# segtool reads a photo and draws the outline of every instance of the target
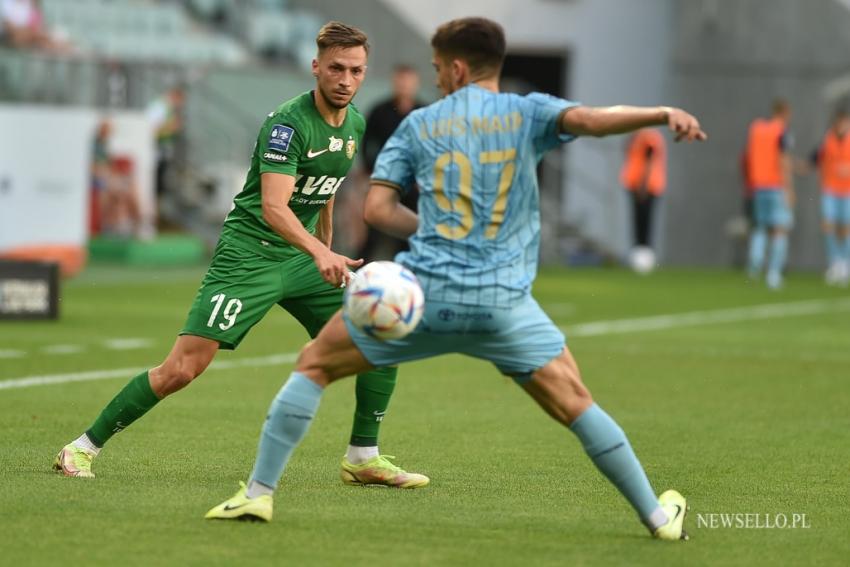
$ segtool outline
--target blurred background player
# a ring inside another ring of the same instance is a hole
[[[758,278],[764,267],[766,254],[769,246],[770,254],[767,260],[766,283],[772,290],[782,287],[788,244],[788,235],[793,222],[793,209],[795,202],[790,151],[794,142],[787,128],[791,113],[791,107],[784,99],[774,101],[771,118],[758,118],[751,123],[748,135],[746,160],[749,180],[753,187],[753,207],[754,227],[750,235],[749,277]]]
[[[653,212],[656,202],[666,189],[667,177],[667,165],[666,144],[662,135],[656,129],[644,128],[631,135],[627,140],[625,160],[621,172],[621,183],[630,195],[633,215],[633,232],[634,238],[633,247],[630,253],[630,264],[635,271],[646,273],[652,270],[656,263],[656,257],[652,243],[652,228]]]
[[[127,156],[118,155],[111,158],[110,163],[110,173],[105,189],[101,195],[101,230],[103,234],[125,238],[140,237],[146,237],[143,230],[144,225],[140,207],[133,160]]]
[[[372,339],[338,312],[301,353],[294,372],[274,400],[265,423],[249,486],[207,513],[209,519],[272,519],[272,494],[295,447],[305,435],[327,384],[370,367],[421,359],[454,352],[490,361],[503,374],[511,376],[548,414],[576,434],[591,460],[625,497],[654,537],[670,540],[687,539],[682,527],[686,506],[685,498],[671,489],[657,498],[622,429],[591,398],[562,334],[531,296],[530,288],[537,271],[540,219],[536,166],[546,152],[580,135],[599,136],[628,132],[642,127],[668,125],[678,139],[701,140],[706,137],[695,118],[680,109],[628,107],[591,108],[540,93],[522,96],[500,92],[499,82],[505,55],[505,38],[501,26],[485,18],[464,18],[441,25],[432,37],[433,59],[444,98],[408,116],[385,145],[376,164],[365,212],[367,221],[394,235],[412,238],[412,248],[397,258],[417,275],[425,293],[425,314],[419,326],[403,339],[387,342]],[[421,189],[420,216],[400,204],[400,197],[415,181]]]
[[[826,282],[831,285],[847,285],[850,280],[850,114],[843,108],[836,112],[831,126],[824,136],[820,145],[812,154],[812,164],[819,168],[820,177],[822,208],[822,228],[824,235],[828,265],[825,277]]]
[[[134,162],[129,156],[113,155],[110,148],[110,143],[113,127],[110,119],[104,119],[98,124],[92,144],[92,164],[91,168],[92,182],[92,205],[90,213],[90,227],[93,234],[124,237],[144,236],[142,215],[135,178]]]
[[[401,122],[409,113],[424,105],[417,97],[420,85],[420,79],[417,71],[411,65],[402,64],[395,66],[392,77],[392,93],[391,97],[375,105],[368,115],[362,153],[366,175],[371,175],[380,150]],[[365,241],[358,255],[368,261],[391,259],[399,252],[407,249],[407,242],[385,234],[368,226]],[[404,204],[415,211],[418,195],[418,191],[414,190],[406,194]]]
[[[101,215],[103,195],[107,189],[111,173],[111,158],[109,145],[112,129],[112,123],[107,119],[103,119],[97,126],[92,141],[91,181],[89,207],[89,226],[90,234],[95,235],[101,233]]]
[[[363,116],[350,104],[365,76],[368,46],[364,32],[336,21],[322,27],[316,39],[318,53],[312,65],[317,87],[282,104],[266,118],[259,133],[244,188],[234,199],[234,207],[225,221],[218,246],[182,330],[166,359],[158,366],[135,376],[104,408],[88,430],[58,452],[53,469],[67,476],[93,478],[92,461],[107,441],[152,409],[161,399],[184,388],[205,371],[220,349],[236,349],[247,333],[277,304],[295,317],[313,338],[341,304],[344,285],[351,269],[363,263],[331,251],[333,198],[351,167],[365,127]],[[343,477],[349,484],[380,484],[409,488],[424,486],[430,481],[427,476],[407,473],[378,453],[377,434],[396,383],[397,367],[375,369],[361,375],[356,386],[357,405],[349,448],[342,461]]]
[[[174,197],[175,189],[179,175],[178,170],[183,162],[182,155],[185,143],[184,136],[185,90],[179,86],[174,86],[151,103],[147,110],[147,116],[155,131],[156,149],[155,188],[158,203],[162,210],[167,204],[167,199]],[[166,215],[159,214],[159,219],[163,220]]]

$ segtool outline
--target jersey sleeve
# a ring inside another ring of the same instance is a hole
[[[386,142],[377,157],[371,179],[371,183],[386,185],[398,189],[404,195],[414,183],[415,177],[414,162],[412,148],[414,141],[410,134],[412,129],[409,115],[402,122]]]
[[[536,151],[541,154],[560,144],[572,141],[577,136],[567,133],[560,133],[559,128],[559,118],[565,110],[579,105],[579,103],[540,93],[531,93],[525,97],[530,109],[532,118],[531,131],[532,140]]]
[[[259,159],[259,173],[277,173],[295,176],[300,156],[302,156],[303,136],[296,121],[290,117],[275,114],[267,118],[260,131],[257,141],[257,151]]]

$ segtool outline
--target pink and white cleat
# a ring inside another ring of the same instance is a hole
[[[392,456],[380,455],[360,464],[356,465],[349,462],[347,458],[343,458],[340,475],[343,482],[350,485],[382,485],[400,488],[419,488],[427,486],[431,480],[426,476],[416,473],[409,473],[394,464],[389,460],[396,458]]]

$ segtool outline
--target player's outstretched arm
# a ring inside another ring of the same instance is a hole
[[[312,256],[322,276],[328,283],[337,286],[347,279],[351,268],[359,267],[363,263],[363,259],[355,260],[333,252],[320,240],[308,232],[289,206],[289,201],[294,191],[295,178],[289,175],[274,173],[264,173],[261,177],[262,205],[263,219],[290,244]]]
[[[398,238],[407,239],[416,232],[418,225],[418,215],[400,202],[401,196],[398,189],[386,185],[373,183],[368,192],[364,208],[364,219],[366,223],[380,231]]]
[[[670,107],[637,107],[631,106],[589,107],[579,106],[567,110],[561,115],[560,132],[578,135],[603,136],[630,132],[641,128],[666,125],[675,135],[675,140],[700,141],[708,138],[695,117],[681,109]]]

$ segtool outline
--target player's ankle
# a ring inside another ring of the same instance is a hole
[[[101,448],[97,446],[89,436],[85,432],[71,443],[78,448],[86,450],[92,452],[96,455],[100,452]]]
[[[379,455],[378,445],[370,446],[361,446],[349,445],[347,450],[346,457],[349,463],[356,465],[361,464]]]
[[[251,480],[248,485],[245,494],[246,498],[252,499],[260,497],[266,495],[273,495],[275,489],[266,485],[253,480]]]

